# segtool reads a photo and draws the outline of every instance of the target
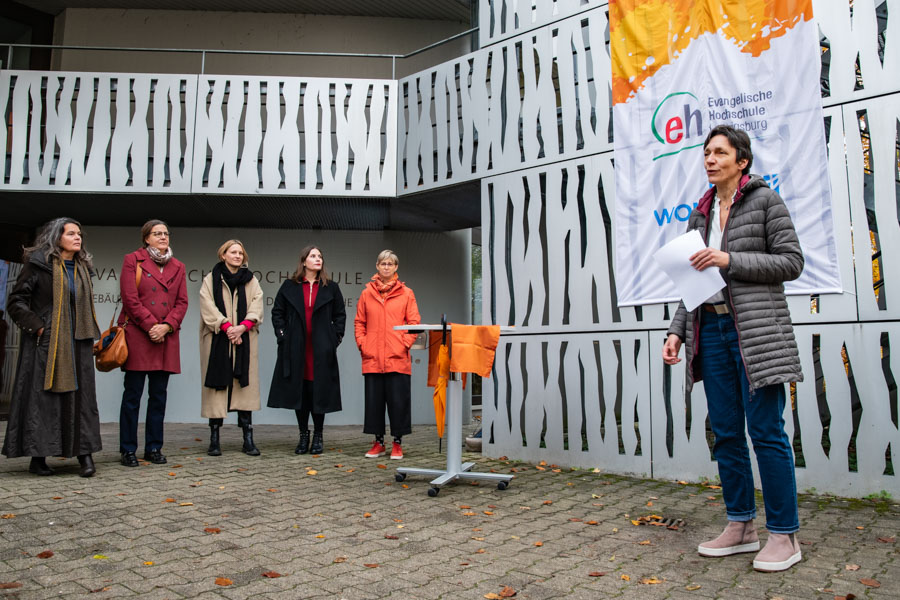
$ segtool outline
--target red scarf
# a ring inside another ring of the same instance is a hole
[[[399,282],[398,274],[395,272],[391,280],[386,283],[383,282],[380,276],[376,273],[371,279],[375,284],[375,286],[382,298],[385,298],[390,292]]]

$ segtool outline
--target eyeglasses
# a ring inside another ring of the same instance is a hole
[[[393,262],[382,262],[377,265],[380,267],[385,267],[394,266],[397,264]]]
[[[166,237],[166,238],[170,237],[170,233],[168,232],[151,232],[152,237],[161,238]]]

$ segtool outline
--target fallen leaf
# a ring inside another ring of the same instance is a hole
[[[314,536],[319,539],[325,538],[325,535],[321,534],[317,534],[319,535]]]
[[[491,592],[484,595],[483,597],[488,600],[502,600],[501,596],[499,596],[499,594]]]
[[[398,518],[394,518],[393,521],[393,522],[398,523],[402,523],[403,521],[403,520]]]
[[[174,503],[177,501],[173,498],[167,498],[163,501],[166,503]]]
[[[483,554],[487,551],[485,549],[481,548],[475,551],[477,552],[475,553],[479,554]]]
[[[171,468],[181,468],[184,466],[181,464],[176,464]]]
[[[306,474],[310,476],[314,476],[317,475],[317,470],[308,470]]]
[[[589,572],[588,575],[590,577],[601,577],[606,575],[606,572],[595,571],[593,572]]]
[[[554,502],[551,500],[546,500],[541,504],[546,505],[550,505]]]
[[[377,464],[377,468],[382,469],[387,469],[387,466],[383,464]]]
[[[471,537],[472,540],[479,541],[484,541],[485,539],[485,537]]]
[[[686,591],[697,591],[695,590],[701,589],[702,586],[698,584],[690,584],[685,586]]]
[[[199,442],[204,441],[200,438],[194,438],[194,441],[198,441]]]
[[[498,506],[491,504],[487,506],[487,508],[492,509],[498,508],[496,507]]]
[[[346,470],[347,473],[353,473],[355,470],[355,468],[351,468]]]
[[[60,500],[64,498],[60,496],[56,496],[51,499],[56,500]]]
[[[174,477],[176,476],[176,473],[174,472],[169,472],[168,475]]]
[[[373,515],[371,513],[367,512],[363,514],[364,519],[365,518],[369,518]]]
[[[152,561],[144,561],[143,564],[147,566],[151,566],[155,563]]]
[[[864,530],[864,527],[862,526],[857,526],[856,529],[859,530]]]
[[[126,493],[118,493],[115,495],[120,496],[125,496],[128,494]]]
[[[467,566],[470,564],[467,562],[463,562],[458,564],[461,566]]]
[[[394,540],[398,540],[399,538],[398,536],[389,534],[385,534],[385,539]]]
[[[108,559],[108,556],[107,556],[100,554],[96,554],[91,558],[100,560],[104,559]]]
[[[545,471],[546,469],[544,467],[540,466],[536,466],[535,468],[541,471]]]
[[[465,516],[474,516],[476,513],[470,511],[468,512],[463,512],[462,515]]]
[[[493,511],[485,510],[483,513],[490,516],[494,514]]]
[[[183,450],[189,450],[189,447],[181,447],[178,449]]]
[[[376,568],[380,565],[377,563],[364,563],[363,566],[369,568]]]
[[[470,509],[473,508],[469,505],[459,505],[459,508],[462,509]]]
[[[632,525],[637,526],[641,525],[639,524],[641,523],[637,520],[631,520]]]
[[[556,473],[560,473],[561,471],[561,469],[552,469],[552,472]]]
[[[343,556],[339,556],[334,558],[333,563],[342,563],[346,561],[347,559],[347,557]]]
[[[659,584],[663,582],[663,580],[659,579],[656,577],[645,577],[640,580],[641,585],[642,584],[649,585]]]
[[[704,487],[706,487],[709,489],[721,489],[721,486],[719,485],[708,485]]]
[[[676,482],[681,485],[687,485],[687,482],[683,480],[680,480]]]
[[[90,593],[97,593],[102,592],[109,591],[110,588],[107,586],[104,587],[90,590]]]
[[[16,517],[16,515],[12,513],[8,513],[0,515],[0,519],[12,519]]]
[[[266,490],[269,492],[275,493],[273,492],[278,492],[279,490],[275,488],[270,488]]]
[[[183,507],[186,506],[193,506],[193,503],[191,502],[182,502],[178,505]]]
[[[267,571],[262,573],[262,576],[268,578],[278,578],[283,576],[283,575],[277,572],[273,571]]]
[[[409,489],[409,485],[406,484],[402,484],[401,488],[402,487],[404,489]]]
[[[543,460],[538,464],[541,466],[547,466],[547,462]]]
[[[630,576],[625,574],[622,574],[620,578],[625,581],[630,581]]]
[[[845,566],[845,570],[852,571],[857,571],[860,569],[860,565],[856,564],[848,564]]]
[[[46,550],[41,552],[36,555],[37,558],[45,559],[54,556],[54,552],[50,550]]]
[[[599,524],[598,522],[594,520],[584,522],[588,525],[595,526]]]
[[[880,582],[874,579],[868,578],[863,578],[859,580],[863,585],[874,588],[877,588],[881,586]]]
[[[538,541],[534,543],[534,546],[538,547],[542,547],[543,546],[543,542],[542,541]]]
[[[644,540],[640,542],[639,541],[639,545],[651,545],[651,544],[650,540]]]
[[[646,506],[651,507],[653,506],[653,502],[652,501],[648,501],[646,505]]]
[[[243,468],[237,468],[236,471],[239,472],[244,472],[248,470],[249,469],[245,468],[241,467]]]
[[[219,577],[215,579],[215,584],[221,586],[229,586],[233,584],[233,580],[223,577]]]
[[[504,586],[502,590],[498,593],[501,598],[507,598],[514,597],[517,593],[517,591],[509,586]]]
[[[203,530],[207,533],[213,534],[217,534],[220,533],[221,529],[217,527],[208,527]]]
[[[876,539],[880,542],[885,543],[895,543],[897,539],[893,536],[890,537],[879,537]]]
[[[0,589],[15,589],[23,586],[23,584],[19,582],[0,582]]]
[[[200,487],[202,484],[201,480],[196,482],[190,485],[190,487]]]

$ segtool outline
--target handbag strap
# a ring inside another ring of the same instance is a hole
[[[140,284],[142,277],[142,269],[139,263],[136,263],[136,270],[135,281],[136,289],[139,289]],[[122,301],[121,298],[121,293],[120,297],[114,309],[113,315],[110,322],[110,329],[114,325],[116,314]],[[126,315],[123,325],[127,325],[128,320],[128,316]]]

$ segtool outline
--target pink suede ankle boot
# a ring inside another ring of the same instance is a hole
[[[722,533],[713,540],[702,543],[698,547],[698,552],[701,556],[710,557],[721,557],[741,553],[754,552],[760,549],[759,538],[753,520],[748,521],[730,521]]]
[[[770,532],[766,545],[756,556],[753,563],[753,568],[758,571],[767,572],[779,572],[789,568],[801,560],[801,550],[795,533],[789,534],[778,534]]]

